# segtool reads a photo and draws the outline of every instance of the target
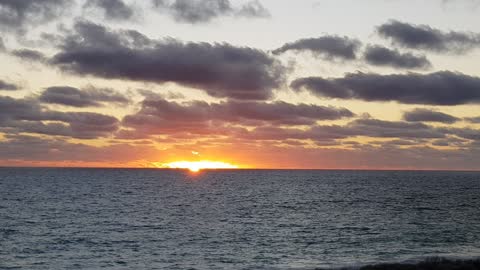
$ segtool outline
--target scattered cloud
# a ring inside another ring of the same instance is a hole
[[[270,12],[261,4],[259,0],[252,0],[254,1],[249,1],[243,5],[236,11],[236,15],[241,17],[262,18],[266,18],[271,16]]]
[[[441,123],[452,124],[460,120],[460,119],[451,115],[444,113],[436,111],[425,109],[416,109],[412,111],[410,111],[405,113],[403,117],[405,121],[412,122],[436,122]]]
[[[134,7],[127,4],[122,0],[88,0],[83,7],[86,9],[97,9],[103,12],[104,18],[110,20],[119,21],[132,19],[135,15],[135,11]]]
[[[203,90],[212,97],[240,99],[261,100],[269,99],[272,95],[272,90],[278,87],[283,83],[285,70],[281,63],[262,51],[246,47],[238,47],[224,43],[184,43],[173,39],[161,40],[151,40],[137,32],[131,31],[122,31],[118,32],[110,31],[102,26],[87,22],[78,22],[75,26],[76,33],[66,38],[60,52],[53,57],[51,63],[65,71],[82,75],[88,75],[106,78],[160,83],[171,82]]]
[[[426,25],[420,25],[410,24],[393,20],[378,27],[377,30],[380,36],[389,39],[396,45],[408,48],[438,52],[465,53],[480,46],[480,34],[476,33],[450,31],[448,32],[439,30]]]
[[[321,57],[325,59],[332,59],[351,60],[356,59],[356,55],[361,46],[361,42],[357,40],[346,37],[336,36],[322,36],[324,37],[315,38],[301,39],[291,43],[288,43],[277,49],[272,52],[276,55],[284,53],[288,51],[293,51],[297,52],[308,51],[312,53],[317,56]]]
[[[367,63],[378,66],[390,66],[395,68],[412,69],[426,69],[431,67],[430,61],[423,55],[415,55],[411,53],[402,53],[395,49],[391,49],[381,46],[375,45],[377,46],[368,46],[365,52],[364,57]]]
[[[349,68],[326,64],[317,69],[329,74],[343,74],[345,68],[367,70],[373,66],[400,69],[428,69],[433,66],[427,57],[430,53],[459,54],[469,53],[480,46],[479,33],[440,30],[427,25],[418,25],[392,20],[376,28],[378,35],[392,42],[390,46],[374,45],[347,36],[331,35],[295,40],[269,52],[259,49],[222,42],[188,42],[173,38],[153,39],[135,30],[119,29],[119,24],[138,17],[142,1],[118,0],[0,0],[0,56],[13,64],[0,79],[0,90],[6,96],[0,96],[0,161],[38,162],[99,162],[103,163],[162,159],[162,154],[177,155],[180,148],[188,156],[200,154],[206,158],[215,150],[218,156],[247,157],[269,162],[276,167],[295,167],[438,168],[477,168],[480,157],[480,131],[476,128],[480,117],[456,117],[457,113],[471,112],[471,107],[449,108],[453,116],[437,108],[431,109],[419,108],[403,112],[403,118],[396,121],[373,118],[367,114],[359,115],[354,111],[379,102],[441,106],[455,106],[480,103],[480,77],[457,72],[439,71],[428,73],[401,72],[397,74],[385,74],[389,69],[380,69],[379,73],[347,73],[338,77],[317,76],[298,78],[292,81],[290,90],[308,92],[323,99],[312,104],[287,102],[287,97],[301,98],[290,92],[275,95],[277,90],[283,89],[289,75],[280,55],[287,53],[306,53],[310,56],[333,61],[351,61]],[[260,1],[206,0],[149,0],[150,12],[162,12],[181,24],[178,29],[187,29],[193,25],[216,22],[223,18],[267,18],[271,14]],[[52,71],[60,71],[70,74],[64,82],[104,79],[128,82],[126,94],[113,89],[90,86],[78,88],[50,81]],[[328,106],[327,99],[362,100],[373,104],[355,103],[349,108]],[[108,26],[87,21],[78,15],[105,21]],[[13,92],[22,88],[8,78],[36,88]],[[203,96],[192,98],[199,93],[183,87],[204,91],[209,97],[202,100]],[[28,69],[28,63],[43,63],[42,68]],[[123,108],[112,111],[117,117],[103,113],[113,106]],[[302,74],[312,71],[311,66],[302,67]],[[36,91],[46,83],[53,86]]]
[[[31,62],[46,63],[48,59],[42,52],[36,50],[26,49],[18,49],[20,50],[15,50],[11,52],[12,55],[24,61]]]
[[[145,160],[159,156],[158,151],[155,147],[148,145],[117,144],[102,146],[92,146],[80,143],[73,143],[58,137],[42,137],[29,135],[7,134],[4,139],[0,143],[0,160],[11,160],[28,161],[30,165],[39,162],[54,161],[50,164],[68,163],[81,164],[81,162],[89,164],[96,162],[100,162],[103,164],[114,165],[120,162],[124,166],[133,161]]]
[[[283,102],[275,102],[271,103],[248,101],[232,101],[217,103],[209,103],[202,101],[195,101],[179,103],[158,98],[156,99],[147,99],[143,101],[140,111],[135,114],[128,115],[122,120],[125,126],[147,131],[151,134],[163,134],[166,132],[191,132],[196,133],[211,129],[213,134],[216,127],[228,125],[256,126],[265,124],[294,126],[297,125],[314,125],[317,121],[328,120],[336,120],[346,118],[350,118],[354,116],[352,112],[344,108],[339,108],[314,105],[300,104],[296,105]]]
[[[0,53],[4,52],[6,51],[6,47],[2,38],[0,36]]]
[[[476,124],[480,124],[480,117],[470,117],[463,119],[468,122]]]
[[[249,1],[242,5],[243,6],[236,7],[231,4],[230,0],[153,0],[154,6],[162,11],[168,12],[176,21],[193,24],[206,23],[220,17],[229,16],[250,17],[269,17],[270,15],[269,11],[257,0]]]
[[[301,140],[311,140],[320,143],[330,142],[331,146],[338,146],[342,143],[336,140],[350,139],[358,137],[375,138],[388,138],[413,139],[436,139],[445,137],[445,132],[421,123],[411,123],[399,121],[387,121],[375,119],[357,119],[343,126],[337,125],[314,125],[307,129],[293,128],[290,127],[286,128],[269,126],[259,127],[248,133],[243,134],[244,138],[251,140],[270,140],[281,141],[290,139]]]
[[[347,74],[342,78],[335,78],[309,77],[297,79],[291,83],[291,87],[295,90],[306,90],[317,96],[325,98],[350,99],[355,99],[367,101],[394,101],[399,103],[412,104],[443,105],[456,105],[476,103],[480,103],[480,78],[458,73],[446,71],[434,72],[436,73],[424,74],[415,73],[401,74],[383,75],[371,73],[351,73]]]
[[[26,30],[26,26],[34,26],[41,23],[52,21],[62,14],[73,1],[65,0],[40,0],[42,1],[34,0],[0,0],[0,30],[8,32],[14,32],[23,34]]]
[[[0,125],[1,131],[13,134],[24,133],[36,133],[40,134],[64,136],[83,139],[92,139],[109,136],[118,129],[119,121],[114,117],[97,113],[85,112],[65,112],[49,110],[43,106],[35,99],[15,99],[10,97],[0,96]]]
[[[49,87],[39,95],[39,100],[44,103],[61,105],[75,107],[102,107],[108,104],[126,105],[130,102],[127,97],[111,89],[90,87],[82,90],[73,87],[63,86],[57,86],[53,87]]]
[[[7,81],[0,80],[0,91],[12,91],[19,90],[20,88],[20,87],[12,83],[6,82]]]

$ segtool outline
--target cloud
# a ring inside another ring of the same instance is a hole
[[[7,32],[11,32],[24,33],[26,25],[36,25],[54,20],[64,12],[67,6],[68,6],[74,1],[66,0],[40,0],[42,1],[34,0],[0,0],[0,29]]]
[[[371,73],[351,73],[347,74],[342,78],[331,78],[327,79],[320,77],[309,77],[297,79],[291,83],[291,87],[298,91],[305,90],[323,98],[355,99],[367,101],[395,101],[399,103],[412,104],[445,105],[457,105],[475,103],[480,103],[480,78],[453,72],[443,71],[427,74],[420,74],[416,73],[383,75]]]
[[[0,36],[0,53],[4,52],[6,51],[6,47],[2,38]]]
[[[350,148],[337,148],[331,147],[309,148],[287,145],[270,144],[266,142],[262,144],[251,144],[247,142],[237,141],[233,143],[218,145],[209,145],[199,144],[195,145],[195,149],[202,153],[202,156],[224,156],[228,153],[234,153],[235,161],[241,164],[248,164],[252,161],[251,157],[255,157],[256,165],[262,168],[319,168],[342,169],[348,168],[369,169],[459,169],[478,169],[478,162],[480,155],[478,148],[464,149],[465,148],[441,149],[423,146],[401,147],[390,144],[368,145],[369,144],[354,145]],[[0,159],[3,164],[44,165],[46,161],[51,161],[50,165],[71,165],[80,166],[85,165],[108,166],[143,166],[148,163],[143,160],[164,160],[170,155],[174,157],[174,153],[191,153],[191,146],[181,146],[169,147],[164,151],[160,151],[149,145],[137,144],[133,145],[124,143],[98,147],[91,146],[78,143],[70,143],[60,138],[42,138],[31,136],[7,136],[0,143]],[[286,144],[298,142],[299,141],[285,141]]]
[[[467,117],[469,118],[464,118],[465,121],[476,124],[480,124],[480,117]]]
[[[361,42],[357,40],[346,37],[334,36],[324,36],[317,38],[301,39],[291,43],[288,43],[277,49],[272,52],[276,55],[284,53],[288,51],[294,51],[299,52],[304,51],[308,51],[314,54],[314,55],[322,57],[326,59],[334,59],[351,60],[356,59],[356,54],[361,46]]]
[[[14,84],[6,82],[2,80],[0,80],[0,91],[15,91],[20,89],[20,87]]]
[[[442,128],[438,130],[440,130],[445,133],[447,134],[451,134],[464,139],[480,142],[480,130],[469,128]]]
[[[446,156],[453,162],[458,162],[467,157],[480,157],[474,148],[465,149],[475,141],[480,141],[479,131],[471,128],[437,128],[418,122],[389,121],[367,118],[354,120],[344,125],[323,125],[312,122],[323,119],[338,119],[349,118],[352,114],[345,109],[303,104],[287,104],[283,102],[242,102],[234,101],[211,103],[199,101],[179,103],[167,101],[159,98],[145,100],[137,113],[124,118],[121,124],[113,117],[94,113],[62,112],[50,110],[33,99],[18,99],[0,97],[0,132],[4,133],[0,144],[0,160],[10,159],[32,161],[63,160],[89,162],[100,161],[104,162],[127,161],[156,158],[163,153],[178,153],[179,149],[186,149],[191,153],[192,147],[206,156],[214,149],[241,156],[253,157],[282,167],[281,156],[287,152],[291,162],[285,165],[305,168],[323,166],[327,168],[331,158],[343,156],[341,160],[335,160],[335,164],[352,159],[350,163],[342,163],[345,169],[367,164],[359,161],[366,159],[371,168],[390,166],[411,166],[424,169],[427,163],[416,163],[428,157],[431,165],[440,165]],[[99,147],[67,142],[69,138],[92,139],[114,136],[123,141],[113,140],[110,145]],[[160,152],[151,145],[143,145],[146,141],[140,141],[134,146],[123,142],[147,139],[156,139],[164,144],[165,151]],[[441,147],[448,146],[458,150],[440,150],[422,145],[429,145]],[[460,162],[451,166],[456,168],[469,165]],[[367,141],[362,143],[348,142],[360,138]],[[319,155],[313,164],[311,157]],[[378,158],[374,163],[370,158]],[[248,129],[237,126],[246,125]]]
[[[221,127],[227,125],[255,126],[268,124],[279,125],[313,125],[316,121],[327,120],[335,120],[353,117],[353,113],[347,109],[314,105],[300,104],[296,105],[283,102],[275,102],[271,103],[250,101],[244,102],[232,101],[217,103],[209,103],[201,101],[195,101],[183,103],[172,102],[159,98],[155,99],[147,99],[142,102],[142,106],[139,112],[125,117],[122,122],[127,127],[136,128],[141,130],[145,130],[151,134],[162,134],[172,132],[176,133],[181,132],[204,132],[207,130],[215,135],[215,127]]]
[[[93,139],[110,136],[113,132],[117,131],[119,126],[119,121],[114,117],[97,113],[85,112],[64,112],[49,110],[33,99],[15,99],[10,97],[0,96],[0,128],[5,132],[17,134],[22,132],[73,137],[83,139]]]
[[[248,133],[242,134],[243,138],[250,140],[271,140],[280,141],[289,139],[302,140],[311,140],[320,143],[330,142],[333,145],[340,145],[339,140],[358,137],[377,138],[390,138],[413,139],[436,139],[445,137],[445,132],[421,123],[412,123],[396,121],[386,121],[375,119],[357,119],[343,126],[337,125],[312,125],[309,129],[291,128],[285,128],[270,126],[258,127]]]
[[[160,9],[160,10],[169,12],[176,21],[193,24],[204,23],[210,22],[212,20],[221,17],[228,16],[251,17],[267,17],[271,15],[266,8],[257,0],[247,2],[239,7],[234,7],[229,0],[172,0],[174,1],[166,0],[153,0],[154,6]]]
[[[81,165],[84,164],[90,164],[98,166],[100,164],[91,164],[95,162],[101,162],[100,166],[117,166],[116,163],[129,163],[130,167],[132,161],[151,160],[159,157],[159,151],[150,145],[141,145],[119,144],[100,146],[92,146],[79,143],[71,143],[62,138],[56,137],[47,138],[38,136],[11,134],[6,134],[4,140],[0,141],[0,159],[4,165],[9,161],[26,161],[30,166],[34,164],[48,164],[57,166],[62,165],[67,165],[72,163]]]
[[[476,33],[451,31],[447,32],[432,28],[426,25],[414,25],[393,20],[378,27],[377,32],[383,37],[391,40],[394,44],[408,48],[439,52],[465,53],[480,46],[480,35]]]
[[[119,21],[124,20],[128,20],[133,18],[135,14],[134,8],[128,5],[122,0],[89,0],[85,3],[84,8],[89,9],[98,9],[102,11],[105,18],[109,20],[114,20]]]
[[[412,122],[437,122],[441,123],[452,124],[460,120],[459,118],[441,112],[429,110],[427,109],[416,109],[412,111],[410,111],[405,113],[403,117],[405,121]]]
[[[469,142],[468,140],[458,138],[454,137],[447,137],[449,138],[442,139],[438,139],[433,141],[432,144],[433,146],[450,147],[457,147],[462,148],[468,146]]]
[[[40,134],[56,136],[63,136],[81,139],[96,139],[104,137],[110,137],[113,133],[117,131],[119,127],[119,123],[117,119],[113,117],[96,113],[84,112],[68,112],[64,113],[56,112],[50,112],[51,116],[55,115],[54,120],[47,119],[40,119],[46,121],[57,121],[57,123],[45,123],[41,121],[15,121],[7,122],[7,126],[13,129],[12,132],[17,133],[19,132]]]
[[[257,0],[253,0],[246,3],[242,6],[236,11],[236,15],[242,17],[254,17],[263,18],[270,17],[271,15],[269,11]]]
[[[139,94],[145,98],[148,99],[166,99],[170,100],[175,99],[186,99],[186,96],[181,93],[169,91],[167,92],[158,93],[151,90],[142,89],[138,89],[137,92]]]
[[[12,55],[24,61],[32,62],[45,63],[47,62],[48,58],[41,52],[36,50],[26,49],[18,49],[20,50],[15,50],[11,52]]]
[[[61,105],[75,107],[102,107],[108,104],[114,104],[125,105],[130,102],[128,98],[118,93],[111,89],[89,87],[89,88],[81,90],[73,87],[64,86],[48,87],[39,97],[39,100],[44,103]]]
[[[367,63],[372,65],[383,66],[389,66],[397,68],[414,69],[425,69],[431,67],[430,61],[423,55],[416,55],[409,53],[402,53],[397,50],[395,50],[380,46],[370,46],[366,49],[364,57]]]
[[[444,133],[436,129],[422,123],[413,123],[394,121],[386,121],[374,119],[359,119],[348,124],[349,128],[357,131],[357,135],[362,136],[372,137],[395,138],[442,138],[446,135]]]
[[[119,79],[160,83],[171,82],[203,90],[213,97],[224,98],[259,100],[269,99],[272,95],[272,90],[279,87],[284,81],[285,69],[280,62],[262,51],[246,47],[237,47],[224,43],[184,43],[173,39],[161,40],[151,40],[135,31],[126,31],[112,32],[102,26],[86,22],[78,22],[75,26],[76,34],[66,37],[60,52],[53,57],[51,63],[65,71],[82,75],[88,75],[112,79]]]

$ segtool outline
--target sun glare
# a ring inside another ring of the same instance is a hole
[[[173,162],[165,164],[164,165],[163,167],[174,169],[187,169],[192,172],[199,172],[200,170],[209,169],[234,169],[238,168],[238,166],[223,162],[213,161],[197,161],[193,162],[189,161],[179,161],[177,162]]]

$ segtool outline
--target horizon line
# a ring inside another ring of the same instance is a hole
[[[209,169],[202,169],[199,171],[256,171],[325,171],[364,171],[407,172],[480,172],[480,169],[421,169],[389,168],[382,169],[380,168],[376,169],[374,168],[370,169],[364,168],[211,168]],[[4,166],[0,165],[0,169],[73,169],[105,169],[112,170],[116,169],[125,170],[151,170],[174,171],[187,171],[190,169],[184,168],[166,168],[144,167],[118,167],[84,166]]]

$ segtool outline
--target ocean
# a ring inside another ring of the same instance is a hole
[[[304,170],[243,170],[203,171],[197,174],[179,170],[131,169],[54,169],[0,168],[0,269],[237,269],[307,269],[349,267],[375,263],[412,261],[434,256],[458,258],[471,258],[480,256],[480,172],[334,171]]]

